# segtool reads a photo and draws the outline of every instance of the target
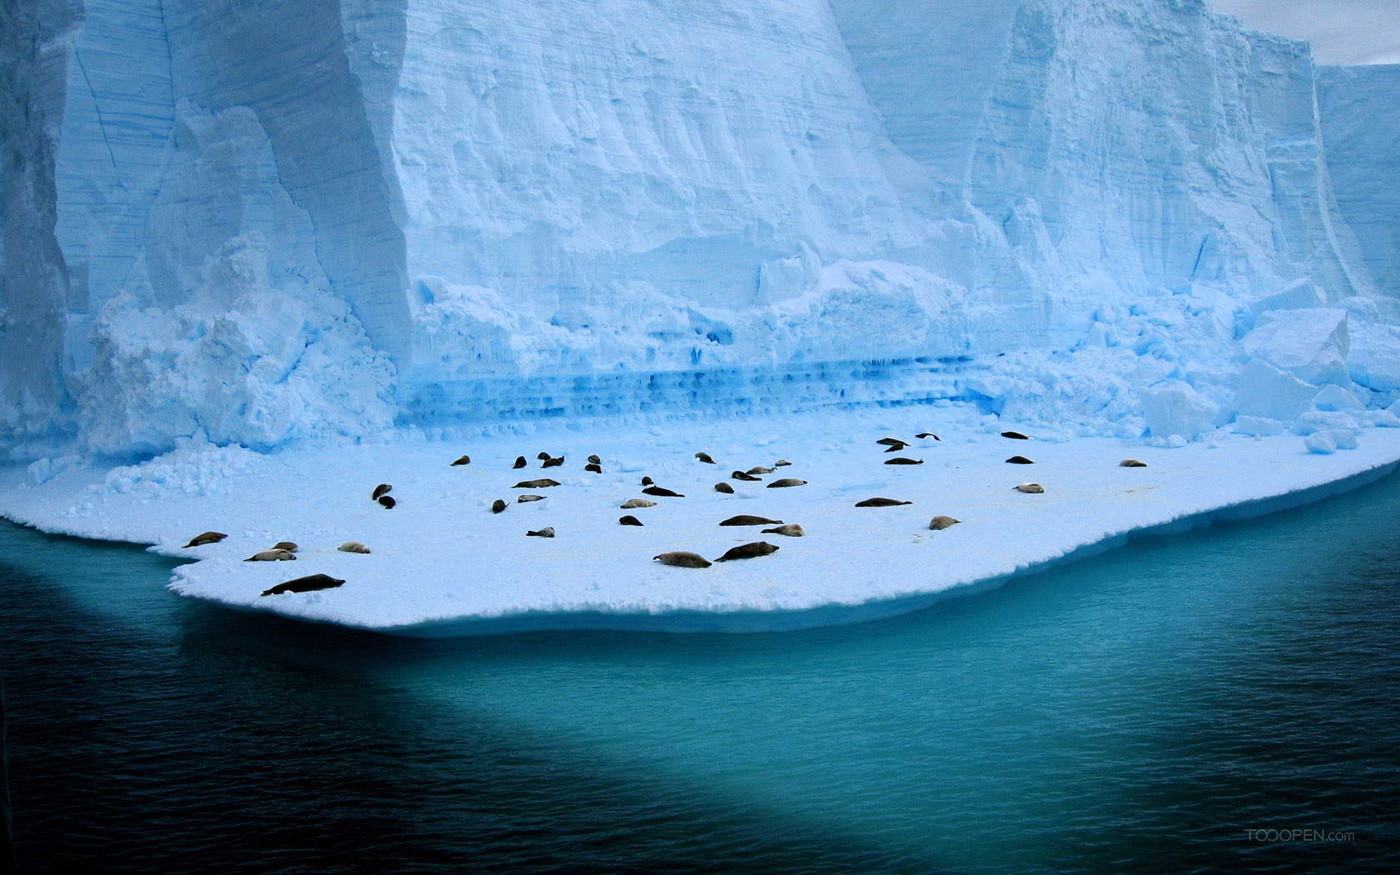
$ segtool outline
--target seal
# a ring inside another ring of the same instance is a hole
[[[371,499],[376,501],[383,496],[392,490],[392,486],[390,484],[382,483],[377,485],[372,492]]]
[[[1044,487],[1036,483],[1029,482],[1016,485],[1015,489],[1024,493],[1038,494],[1046,492]]]
[[[1034,464],[1033,460],[1020,455],[1015,455],[1005,460],[1006,463],[1015,464]]]
[[[294,553],[298,551],[299,549],[298,545],[293,542],[285,541],[279,541],[269,549],[278,550],[285,550]]]
[[[521,494],[516,498],[517,503],[529,503],[544,500],[546,496],[531,494]]]
[[[654,485],[654,480],[649,476],[643,476],[640,481],[640,485],[644,486],[649,486]]]
[[[623,509],[633,509],[656,506],[656,502],[646,499],[634,498],[626,501],[620,507]]]
[[[451,466],[461,466],[470,464],[471,460],[469,455],[464,454],[458,458],[458,459],[451,463]]]
[[[686,497],[682,494],[666,488],[652,485],[647,487],[642,490],[644,494],[652,495],[660,497]]]
[[[893,437],[886,437],[877,440],[876,443],[889,447],[901,449],[909,445],[907,442]]]
[[[601,465],[601,458],[596,454],[590,454],[587,458],[587,462],[591,464]]]
[[[543,460],[541,468],[546,468],[559,467],[563,465],[565,460],[564,455],[559,457],[553,457]]]
[[[765,556],[778,551],[780,548],[767,542],[754,542],[734,547],[714,561],[721,562]]]
[[[527,462],[524,456],[517,456],[512,468],[515,469],[521,469],[526,467]]]
[[[793,463],[785,459],[779,459],[774,463],[774,467],[782,467],[789,466]]]
[[[719,482],[714,485],[714,491],[726,494],[734,494],[735,490],[731,485],[726,482]]]
[[[337,579],[325,574],[313,574],[280,583],[269,589],[262,592],[261,596],[276,595],[291,592],[306,592],[338,587],[345,583],[345,579]]]
[[[793,537],[803,537],[806,533],[800,524],[786,524],[784,525],[761,530],[761,533],[765,533],[778,534]]]
[[[1143,467],[1147,467],[1147,463],[1132,457],[1131,459],[1124,459],[1119,463],[1121,467],[1139,468]]]
[[[1029,440],[1028,436],[1019,432],[1013,431],[1005,431],[1000,433],[1000,436],[1011,439],[1022,440]]]
[[[553,528],[548,526],[539,530],[526,532],[527,537],[528,536],[547,538],[555,538],[555,532]]]
[[[543,452],[538,453],[536,457],[539,461],[544,461],[552,457],[548,452],[541,451]]]
[[[751,515],[736,515],[725,520],[719,523],[720,526],[745,526],[768,525],[781,525],[784,521]]]
[[[536,479],[521,481],[514,485],[512,488],[532,489],[554,487],[561,485],[559,482],[549,478]]]
[[[887,507],[905,505],[909,505],[913,502],[897,500],[883,497],[874,497],[857,502],[855,507]]]
[[[884,461],[884,464],[889,465],[919,465],[924,463],[923,460],[917,460],[905,457],[896,457]]]
[[[796,478],[782,478],[766,484],[766,488],[785,488],[806,485],[808,481]]]
[[[762,478],[740,471],[732,471],[731,479],[749,482],[760,482]]]
[[[372,552],[366,545],[361,542],[355,541],[349,541],[341,544],[337,549],[342,552],[362,554],[368,554]]]
[[[591,462],[585,465],[584,470],[587,472],[599,474],[603,473],[601,466],[601,464]]]
[[[774,473],[775,468],[760,466],[756,466],[749,469],[746,473],[750,475],[764,475]]]
[[[201,546],[221,541],[228,536],[224,533],[213,531],[207,531],[193,537],[184,547],[187,548]]]
[[[937,441],[941,441],[941,438],[936,434],[928,432],[924,432],[916,434],[916,438],[921,439],[931,439]]]
[[[379,504],[386,509],[393,509],[396,505],[396,501],[391,495],[381,495],[378,499]]]
[[[626,515],[619,518],[619,524],[626,526],[643,526],[643,523],[634,516],[630,515]]]
[[[945,515],[934,516],[929,525],[930,530],[940,531],[962,521]]]
[[[492,503],[491,510],[494,514],[498,514],[506,510],[507,504],[504,500],[498,499]]]
[[[698,452],[694,454],[696,459],[703,463],[710,464],[716,464],[712,457],[708,454],[704,452]]]
[[[258,552],[243,561],[278,561],[297,560],[295,554],[288,550],[275,548]]]
[[[669,566],[695,568],[708,568],[712,563],[695,553],[686,551],[670,551],[653,556],[653,560]]]

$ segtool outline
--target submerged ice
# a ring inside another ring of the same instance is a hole
[[[1249,31],[1197,0],[951,0],[936,5],[876,0],[446,2],[442,0],[272,0],[252,6],[232,0],[37,0],[0,9],[0,52],[13,61],[0,83],[3,310],[0,314],[0,421],[9,458],[160,454],[185,437],[266,450],[304,438],[368,435],[401,423],[438,428],[549,416],[660,415],[693,408],[751,411],[954,399],[1059,432],[1188,442],[1224,426],[1249,434],[1298,433],[1317,453],[1350,446],[1359,428],[1392,423],[1400,389],[1396,167],[1394,69],[1314,68],[1306,44]]]

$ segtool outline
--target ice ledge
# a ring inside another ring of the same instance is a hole
[[[53,533],[151,543],[162,554],[203,560],[178,567],[169,588],[182,595],[231,607],[400,635],[435,637],[581,628],[745,632],[851,623],[919,609],[949,594],[977,591],[1040,568],[1115,547],[1138,535],[1163,533],[1295,507],[1374,481],[1400,467],[1400,429],[1368,429],[1356,448],[1327,455],[1307,452],[1299,436],[1230,437],[1171,450],[1097,437],[1060,442],[1008,440],[997,436],[1008,424],[954,406],[615,430],[557,428],[450,444],[408,440],[270,455],[193,445],[142,466],[108,471],[71,467],[34,486],[22,468],[0,472],[0,514]],[[734,544],[763,539],[781,546],[775,555],[699,569],[663,568],[649,557],[666,550],[691,549],[712,559]],[[795,463],[773,475],[806,478],[808,485],[786,490],[733,481],[737,495],[716,494],[711,487],[735,469],[771,464],[781,456]],[[715,524],[739,512],[802,523],[808,535],[794,539]],[[320,592],[266,597],[257,594],[279,581],[316,572],[346,579],[344,587]],[[944,439],[917,441],[902,454],[925,461],[921,466],[888,466],[874,439],[889,434],[908,439],[928,429]],[[515,481],[551,475],[564,485],[534,491],[550,497],[491,514],[491,500],[515,498]],[[630,512],[617,506],[640,493],[642,474],[689,496]],[[285,538],[302,544],[298,562],[250,563],[242,559]],[[399,506],[387,512],[368,499],[377,482],[392,482]],[[854,502],[877,494],[914,501],[908,506],[857,510]],[[180,545],[205,528],[229,533],[220,544],[186,550]],[[541,472],[533,456],[541,450],[567,455],[565,466]],[[604,475],[585,473],[582,459],[592,451],[604,457]],[[368,557],[335,551],[347,539],[371,544]],[[1046,493],[1028,496],[1011,487],[1028,479],[1045,484]],[[942,513],[964,522],[934,533],[927,522]],[[548,524],[559,533],[553,541],[524,536]],[[624,512],[644,519],[644,528],[618,526]],[[1004,460],[1015,453],[1032,457],[1035,465],[1008,465]],[[1147,468],[1118,467],[1130,455],[1147,461]],[[530,469],[510,470],[516,454],[531,459]],[[692,456],[701,449],[722,465],[703,465]],[[465,451],[473,464],[448,466]]]

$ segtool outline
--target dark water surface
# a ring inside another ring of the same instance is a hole
[[[9,760],[17,855],[23,872],[811,872],[1400,871],[1400,477],[1345,496],[1257,521],[1148,541],[894,620],[836,629],[739,636],[575,632],[433,642],[393,639],[222,611],[176,598],[163,589],[172,563],[133,548],[50,537],[0,523],[0,665],[8,695]]]

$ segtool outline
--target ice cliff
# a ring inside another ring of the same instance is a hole
[[[1199,0],[538,0],[529,4],[440,0],[32,0],[0,6],[3,290],[0,318],[0,444],[15,458],[46,454],[65,442],[99,453],[156,453],[189,433],[265,449],[298,438],[533,417],[965,399],[1074,430],[1182,440],[1218,427],[1336,433],[1386,418],[1400,388],[1400,345],[1395,307],[1400,241],[1396,137],[1396,68],[1316,70],[1305,44],[1246,30]]]

